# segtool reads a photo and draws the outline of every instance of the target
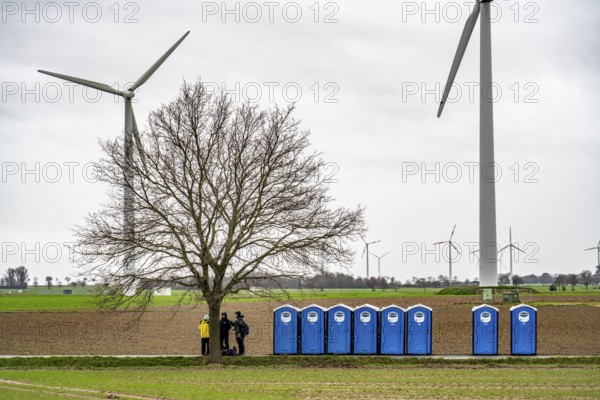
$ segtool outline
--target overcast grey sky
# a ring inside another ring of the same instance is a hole
[[[332,193],[340,205],[365,205],[370,240],[382,240],[370,248],[376,255],[392,250],[382,261],[382,275],[404,279],[448,274],[447,249],[436,250],[431,243],[447,239],[456,223],[455,240],[464,252],[452,270],[461,279],[476,277],[476,259],[467,255],[478,243],[478,133],[479,28],[473,35],[442,119],[436,119],[437,105],[472,1],[270,2],[120,1],[94,2],[3,2],[0,30],[2,101],[0,108],[0,157],[2,172],[0,220],[1,274],[8,267],[27,265],[31,276],[65,276],[71,273],[67,243],[72,241],[70,229],[103,201],[105,188],[95,182],[86,166],[100,157],[98,139],[115,138],[123,132],[123,100],[70,84],[35,72],[44,69],[122,87],[135,80],[188,29],[192,33],[136,95],[134,107],[140,126],[150,111],[175,98],[182,81],[200,78],[215,88],[223,86],[241,101],[251,99],[267,107],[297,101],[296,117],[312,132],[312,142],[328,162]],[[599,105],[600,3],[594,0],[572,2],[495,0],[492,30],[494,79],[496,83],[495,126],[496,161],[501,174],[496,187],[498,238],[501,246],[507,244],[509,225],[517,244],[527,252],[515,264],[516,274],[574,272],[595,268],[597,254],[582,249],[596,245],[600,239]],[[352,274],[365,275],[365,260],[360,258],[362,247],[358,241]],[[503,256],[503,272],[507,272],[508,256]],[[372,273],[376,272],[376,259],[371,259]]]

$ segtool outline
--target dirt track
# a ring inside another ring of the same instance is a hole
[[[147,312],[139,321],[135,320],[136,314],[123,312],[110,314],[95,312],[42,312],[0,313],[0,354],[104,354],[154,354],[158,355],[199,354],[199,343],[197,325],[199,318],[207,312],[204,306],[180,310],[175,316],[170,309]],[[589,305],[559,305],[538,307],[538,355],[600,355],[600,307]],[[466,355],[471,354],[471,307],[477,304],[473,297],[446,297],[440,296],[423,298],[371,299],[369,303],[380,307],[392,304],[407,307],[421,302],[433,308],[433,354]],[[239,309],[243,312],[252,330],[246,342],[248,354],[270,354],[272,350],[272,309],[281,304],[273,302],[226,304],[223,310],[232,313]],[[500,309],[500,354],[510,354],[509,305],[497,305]],[[546,298],[536,297],[535,301],[585,302],[591,300],[597,301],[598,297],[574,296],[562,298],[550,297]],[[325,308],[340,302],[336,300],[322,300],[317,303]],[[352,307],[366,303],[358,298],[343,302]],[[294,304],[300,307],[308,305],[312,301],[305,301]]]

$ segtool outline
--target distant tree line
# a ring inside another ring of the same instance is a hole
[[[25,266],[20,266],[16,268],[8,268],[0,278],[0,289],[27,289],[31,280],[28,270]],[[74,288],[78,286],[85,287],[88,282],[88,278],[84,277],[78,280],[73,280],[68,276],[64,278],[65,285],[60,278],[56,278],[51,276],[46,276],[44,279],[46,287],[50,289],[56,285],[60,288],[64,286],[70,286]],[[33,287],[37,289],[40,284],[38,277],[33,277]],[[92,282],[96,281],[92,278]]]
[[[351,275],[338,272],[339,273],[326,273],[305,277],[264,281],[264,280],[257,281],[256,286],[268,289],[316,289],[320,290],[342,288],[369,288],[373,290],[380,289],[392,289],[397,290],[401,287],[436,288],[449,287],[448,277],[442,275],[425,277],[413,277],[402,282],[393,277],[372,277],[368,279],[363,277],[355,277]],[[522,285],[543,284],[549,285],[551,290],[565,290],[570,286],[572,290],[579,284],[585,286],[586,290],[592,285],[600,285],[600,268],[597,268],[595,274],[586,269],[579,274],[556,274],[544,273],[540,275],[531,274],[523,276],[506,274],[501,274],[497,282],[501,285],[511,285],[518,286]],[[459,281],[455,276],[452,282],[452,286],[467,286],[480,284],[477,280],[467,280]]]
[[[27,287],[29,278],[27,269],[23,266],[20,266],[16,268],[8,268],[4,275],[0,279],[0,288],[11,289],[26,289]]]
[[[262,289],[343,289],[368,288],[374,291],[378,289],[384,290],[388,289],[397,290],[401,287],[440,288],[450,286],[447,276],[442,275],[425,277],[413,277],[402,282],[394,277],[357,277],[344,273],[339,272],[335,273],[325,273],[299,278],[265,279],[258,275],[249,279],[245,287],[239,289],[249,289],[253,287],[258,287]],[[549,285],[551,291],[566,291],[569,286],[573,291],[578,284],[585,286],[586,290],[592,285],[600,285],[600,265],[594,273],[590,270],[585,270],[578,274],[556,274],[544,273],[540,275],[531,274],[522,276],[518,275],[500,274],[498,280],[499,285],[511,285],[518,286],[522,285],[543,284]],[[30,280],[27,267],[22,266],[15,268],[8,268],[0,280],[0,289],[26,289]],[[85,287],[88,282],[88,278],[73,280],[68,276],[64,278],[65,286],[78,287]],[[55,285],[60,288],[64,285],[60,279],[48,275],[44,279],[49,290]],[[455,276],[451,285],[458,286],[479,285],[478,280],[469,280],[459,281]],[[33,277],[33,285],[36,289],[39,284],[38,277]],[[153,282],[141,283],[142,287],[152,287]],[[177,289],[185,289],[185,287],[178,285],[165,285]],[[97,281],[93,277],[92,282]]]

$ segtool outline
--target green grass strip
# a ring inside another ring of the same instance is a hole
[[[454,358],[419,357],[353,356],[283,356],[261,356],[223,357],[223,365],[239,367],[276,367],[325,368],[362,368],[388,366],[409,367],[459,367],[482,366],[496,367],[513,366],[600,367],[600,357],[509,357],[487,358],[468,358],[464,359]],[[184,357],[180,356],[158,357],[101,357],[95,356],[73,357],[56,357],[34,357],[0,358],[0,369],[97,369],[120,368],[152,368],[156,367],[169,368],[205,367],[209,365],[208,358],[204,357]]]

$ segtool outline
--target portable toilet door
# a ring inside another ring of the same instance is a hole
[[[380,353],[388,355],[399,355],[404,354],[405,326],[405,311],[403,308],[393,305],[381,308],[380,315]]]
[[[377,354],[378,322],[378,314],[379,308],[367,304],[355,308],[354,313],[354,343],[354,354]]]
[[[311,305],[301,309],[301,354],[324,354],[325,332],[325,310],[323,307],[316,305]]]
[[[273,310],[273,354],[298,354],[299,320],[299,309],[290,305],[283,305]]]
[[[473,355],[498,355],[498,318],[499,312],[497,308],[485,304],[474,307],[472,310],[473,322]]]
[[[510,308],[511,316],[511,354],[516,355],[535,355],[537,351],[537,309],[531,306],[525,304],[521,304]]]
[[[329,308],[327,312],[328,319],[327,340],[327,354],[351,354],[351,335],[352,313],[353,309],[343,304],[339,304]]]
[[[432,309],[424,305],[418,304],[407,309],[407,328],[406,351],[407,354],[416,355],[430,355],[432,352]]]

